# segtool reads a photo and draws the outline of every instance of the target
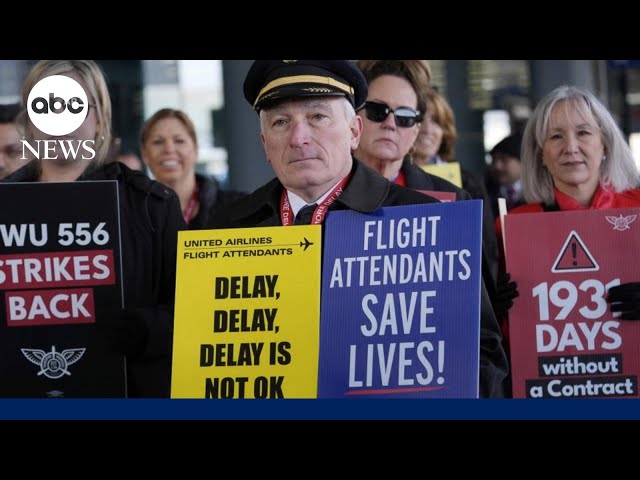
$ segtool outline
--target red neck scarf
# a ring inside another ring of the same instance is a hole
[[[612,192],[598,185],[594,193],[589,206],[586,207],[579,204],[571,197],[565,194],[556,188],[554,188],[554,196],[560,210],[563,211],[586,210],[594,209],[598,210],[603,209],[614,208],[615,200],[615,194]]]

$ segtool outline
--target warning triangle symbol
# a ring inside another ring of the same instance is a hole
[[[575,231],[572,230],[561,249],[552,269],[552,273],[560,273],[586,271],[599,271],[599,265],[589,251],[580,237]]]

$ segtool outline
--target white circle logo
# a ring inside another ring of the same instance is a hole
[[[30,120],[38,129],[46,134],[54,136],[63,136],[75,131],[83,122],[87,116],[88,106],[88,100],[86,94],[80,84],[72,78],[61,75],[52,75],[41,80],[34,86],[29,94],[27,105],[27,109]]]

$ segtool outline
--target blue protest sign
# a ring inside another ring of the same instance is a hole
[[[434,398],[476,398],[478,394],[481,263],[481,201],[471,201],[386,207],[370,215],[349,211],[329,212],[325,226],[320,329],[319,398],[371,397]]]

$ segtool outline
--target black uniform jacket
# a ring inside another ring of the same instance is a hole
[[[452,192],[456,193],[456,200],[467,200],[472,198],[469,193],[443,178],[428,173],[412,163],[409,159],[405,158],[402,165],[401,169],[405,176],[407,187],[412,189],[448,192]]]
[[[225,208],[238,199],[247,194],[246,193],[221,189],[217,181],[202,174],[196,174],[196,182],[198,186],[200,207],[196,216],[190,222],[188,226],[190,230],[209,229],[209,223],[218,209]]]
[[[117,161],[96,167],[90,165],[78,180],[117,180],[119,193],[124,295],[125,309],[135,311],[136,316],[141,319],[146,327],[146,340],[140,352],[132,358],[127,357],[127,381],[129,397],[170,397],[171,362],[173,331],[173,311],[175,288],[177,237],[177,231],[186,229],[178,198],[174,191],[149,178],[141,172],[134,171]],[[38,168],[36,162],[31,162],[3,180],[15,182],[32,182],[38,180]]]
[[[493,288],[497,277],[498,267],[498,251],[494,220],[489,198],[483,185],[471,173],[463,169],[461,173],[464,190],[437,176],[429,174],[406,159],[403,163],[402,170],[405,174],[406,184],[408,188],[420,190],[429,190],[451,192],[456,192],[456,200],[478,199],[483,200],[483,217],[482,232],[484,259],[487,263],[488,272],[491,276],[484,278],[488,288]],[[489,277],[492,281],[489,286]]]
[[[382,207],[390,206],[438,202],[438,200],[413,190],[392,183],[354,158],[351,180],[342,193],[328,209],[333,210],[351,209],[363,213],[371,213]],[[213,228],[227,228],[273,226],[281,225],[280,212],[280,203],[283,186],[277,178],[238,201],[229,208],[219,212],[212,224]],[[480,397],[503,397],[502,382],[508,372],[507,359],[501,343],[501,333],[483,283],[481,302],[480,363]]]

